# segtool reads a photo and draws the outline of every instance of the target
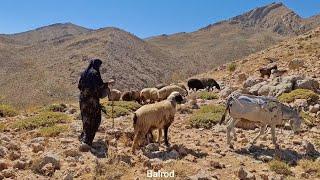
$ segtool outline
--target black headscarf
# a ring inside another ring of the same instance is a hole
[[[87,88],[93,91],[103,85],[103,81],[100,74],[100,70],[99,69],[102,63],[103,62],[99,59],[94,59],[90,61],[90,63],[86,69],[81,75],[81,76],[78,87],[81,91],[82,90],[85,88]]]

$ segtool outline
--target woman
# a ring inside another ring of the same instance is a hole
[[[80,105],[81,115],[83,126],[83,131],[79,137],[80,141],[90,146],[91,146],[96,133],[100,125],[101,121],[101,112],[100,103],[99,99],[103,97],[103,93],[106,89],[109,96],[110,92],[108,87],[108,83],[104,83],[101,77],[100,72],[100,68],[102,61],[98,59],[93,59],[90,63],[86,70],[82,74],[79,82],[78,87],[80,91]]]

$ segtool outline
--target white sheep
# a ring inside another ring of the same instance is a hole
[[[158,98],[159,100],[163,100],[167,99],[167,98],[171,93],[175,91],[180,93],[182,96],[186,96],[187,95],[187,91],[186,90],[182,88],[177,85],[169,85],[164,87],[159,90],[158,91]]]
[[[140,95],[141,102],[146,103],[148,99],[150,102],[151,103],[158,101],[158,89],[156,88],[145,88],[141,90]]]
[[[162,129],[164,129],[164,138],[166,146],[169,146],[168,137],[168,129],[173,121],[174,121],[174,117],[176,112],[176,104],[182,102],[183,98],[179,92],[172,92],[166,100],[152,104],[145,105],[140,108],[134,113],[133,117],[134,137],[134,141],[132,147],[132,152],[135,152],[136,148],[142,143],[147,133],[154,129],[158,129],[159,132],[158,137],[158,143],[160,143],[162,134]]]
[[[109,98],[110,101],[119,101],[122,93],[120,93],[122,92],[116,89],[112,89],[111,92],[111,94]]]

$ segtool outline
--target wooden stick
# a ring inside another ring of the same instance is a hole
[[[114,128],[114,118],[113,114],[114,112],[114,102],[112,99],[112,105],[111,103],[112,108],[111,110],[112,124],[112,128]]]

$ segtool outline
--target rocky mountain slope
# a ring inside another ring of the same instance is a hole
[[[273,45],[288,37],[291,37],[309,30],[319,25],[319,16],[315,16],[307,19],[302,18],[294,12],[281,3],[274,3],[269,5],[257,8],[236,17],[210,25],[197,31],[189,33],[181,33],[170,35],[165,35],[154,37],[147,39],[148,42],[168,51],[169,53],[185,62],[184,64],[185,68],[181,71],[187,72],[187,74],[197,74],[211,69],[227,62],[230,62]]]
[[[0,79],[1,88],[0,93],[9,101],[20,106],[35,103],[44,103],[56,100],[76,100],[78,91],[77,84],[80,74],[88,64],[90,58],[96,57],[103,59],[102,74],[103,79],[107,80],[113,77],[117,79],[117,83],[115,87],[122,90],[146,87],[170,79],[172,73],[176,67],[177,61],[158,48],[148,44],[132,34],[116,28],[104,28],[79,35],[65,36],[62,37],[40,42],[35,38],[31,44],[23,44],[19,43],[22,37],[3,37],[2,42],[12,41],[12,44],[6,43],[0,47],[1,55],[0,61],[1,67],[1,72],[4,76]]]

